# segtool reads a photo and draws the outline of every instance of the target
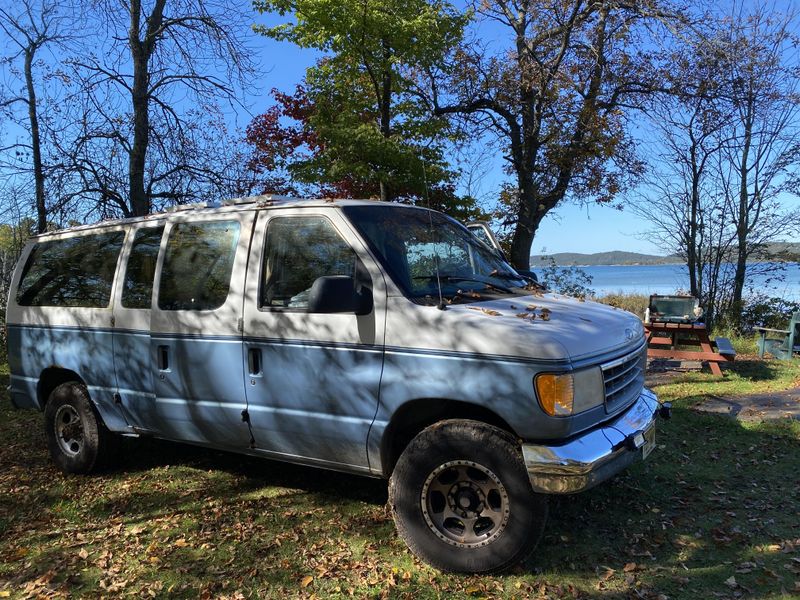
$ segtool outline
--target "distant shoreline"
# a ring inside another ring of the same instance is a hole
[[[561,267],[575,267],[579,268],[594,267],[616,267],[639,266],[685,266],[685,262],[666,262],[662,263],[607,263],[585,264],[564,264],[556,263],[556,266]],[[546,267],[547,263],[539,263],[538,267]],[[533,261],[530,262],[533,266]]]
[[[578,268],[597,267],[618,267],[641,266],[686,266],[686,262],[664,262],[642,263],[596,263],[590,264],[562,263],[556,262],[556,267],[574,267]],[[793,264],[800,264],[800,257],[796,260],[784,259],[779,259],[775,259],[761,262],[770,262],[779,263],[783,262]],[[544,268],[550,265],[544,262],[534,263],[534,257],[531,257],[531,268]],[[760,261],[751,261],[747,264],[756,264]]]
[[[596,253],[561,253],[530,255],[530,262],[531,268],[543,268],[549,266],[553,260],[558,267],[576,267],[581,268],[599,266],[610,266],[614,267],[631,266],[646,266],[669,265],[678,266],[687,264],[681,257],[674,255],[661,256],[616,250],[612,251]],[[748,262],[775,262],[800,263],[800,243],[781,242],[768,245],[765,251],[772,256]]]

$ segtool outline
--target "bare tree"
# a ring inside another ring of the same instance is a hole
[[[670,55],[661,77],[665,88],[671,92],[650,96],[645,112],[649,118],[648,130],[656,140],[642,143],[648,148],[649,167],[639,194],[629,205],[632,211],[653,224],[653,229],[647,232],[647,237],[665,249],[684,258],[688,269],[690,294],[699,298],[706,311],[707,320],[713,319],[718,307],[727,307],[724,280],[729,274],[722,268],[730,256],[735,237],[730,225],[732,217],[731,208],[719,186],[719,168],[732,115],[719,83],[720,55],[704,42],[705,36],[701,36],[693,46],[685,46]]]
[[[214,182],[216,172],[202,152],[195,151],[191,144],[198,140],[197,129],[206,127],[221,103],[239,103],[239,92],[252,76],[253,67],[245,40],[248,16],[235,3],[225,0],[126,0],[119,2],[101,0],[94,4],[98,15],[93,26],[107,29],[107,46],[73,59],[72,64],[79,87],[75,93],[72,137],[76,143],[62,149],[69,158],[74,188],[69,195],[97,198],[101,212],[118,211],[127,216],[148,214],[153,206],[186,201],[197,194],[197,182]]]
[[[6,108],[12,117],[16,116],[13,109],[17,105],[24,106],[24,116],[18,120],[28,131],[29,141],[25,143],[12,143],[4,150],[31,152],[31,171],[33,176],[38,233],[44,232],[47,227],[48,210],[45,186],[46,170],[42,154],[42,133],[40,129],[40,110],[37,89],[40,84],[34,73],[37,57],[47,45],[62,45],[69,39],[67,17],[60,13],[58,4],[45,0],[21,0],[16,4],[0,8],[0,28],[6,36],[9,46],[14,50],[3,59],[9,66],[22,59],[21,77],[24,87],[20,92],[9,89],[7,95],[0,97],[0,108]]]
[[[655,139],[645,186],[631,208],[654,225],[648,234],[668,250],[684,257],[689,271],[690,292],[702,300],[709,324],[725,316],[734,327],[739,323],[746,280],[756,273],[776,276],[782,265],[769,262],[768,245],[797,231],[798,212],[785,209],[781,200],[795,189],[794,168],[798,153],[797,102],[791,57],[789,28],[794,15],[784,14],[767,18],[757,11],[749,16],[740,13],[707,23],[707,28],[673,54],[662,77],[669,92],[652,98],[646,111],[650,118],[649,135]]]
[[[782,210],[780,198],[783,193],[797,193],[793,175],[800,152],[800,91],[797,86],[800,69],[797,52],[798,39],[793,30],[797,27],[797,10],[778,13],[761,6],[751,12],[749,3],[737,2],[721,41],[727,60],[722,73],[734,116],[730,129],[731,142],[726,149],[729,168],[727,194],[734,201],[737,245],[733,295],[734,307],[740,307],[746,280],[748,261],[762,251],[765,243],[776,236],[788,234],[797,223],[798,213]]]

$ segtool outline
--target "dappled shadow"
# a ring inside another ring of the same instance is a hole
[[[172,466],[184,466],[197,469],[221,471],[244,478],[243,486],[253,489],[266,485],[293,488],[309,492],[325,493],[334,496],[341,496],[341,500],[356,500],[381,505],[386,502],[386,482],[382,480],[233,453],[209,449],[196,446],[153,439],[132,439],[124,441],[118,464],[112,468],[111,473],[123,474],[137,472],[145,472],[154,468]]]
[[[392,569],[412,573],[408,581],[397,577],[393,591],[419,593],[435,583],[457,591],[480,585],[505,586],[508,591],[551,589],[570,584],[597,598],[628,598],[634,589],[640,597],[699,598],[714,590],[726,597],[737,591],[777,592],[793,575],[783,567],[793,555],[786,543],[799,537],[795,520],[800,499],[797,483],[800,455],[797,439],[778,429],[747,429],[732,420],[677,409],[673,421],[659,423],[656,452],[613,480],[583,494],[552,499],[550,520],[540,545],[528,561],[510,574],[491,577],[434,576],[431,570],[410,559],[385,508],[385,482],[153,440],[127,441],[120,467],[95,477],[65,477],[51,466],[42,447],[38,414],[16,413],[0,433],[5,443],[0,446],[0,584],[17,590],[56,569],[47,589],[68,589],[72,594],[89,595],[98,578],[110,585],[126,578],[128,586],[150,586],[156,581],[188,586],[175,595],[190,597],[207,588],[221,595],[225,581],[253,596],[298,589],[298,581],[310,572],[319,583],[318,594],[333,593],[335,586],[380,586]],[[742,589],[724,584],[733,575]]]
[[[763,430],[747,428],[730,419],[677,409],[673,421],[660,423],[657,435],[658,449],[647,459],[609,482],[583,494],[554,499],[547,535],[525,567],[534,573],[584,576],[593,570],[598,577],[595,587],[597,597],[629,597],[628,592],[614,591],[615,585],[655,590],[672,598],[709,597],[711,588],[721,597],[737,597],[754,590],[777,592],[797,576],[786,565],[786,555],[799,556],[800,539],[795,516],[800,508],[799,480],[800,450],[797,435],[783,425],[765,425]],[[756,371],[768,377],[769,367]]]

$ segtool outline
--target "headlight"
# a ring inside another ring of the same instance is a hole
[[[540,373],[534,379],[534,387],[540,406],[549,416],[562,417],[571,416],[602,405],[605,401],[602,371],[599,366],[570,373]]]

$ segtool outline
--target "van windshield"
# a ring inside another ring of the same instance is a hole
[[[409,298],[422,301],[435,301],[438,297],[440,284],[443,296],[451,300],[457,296],[463,301],[480,300],[480,294],[502,295],[523,293],[528,283],[492,249],[478,239],[465,227],[450,217],[430,210],[388,204],[384,206],[377,205],[345,206],[343,211],[367,242],[393,280]]]

